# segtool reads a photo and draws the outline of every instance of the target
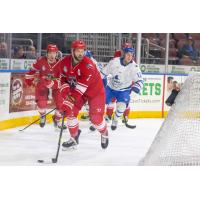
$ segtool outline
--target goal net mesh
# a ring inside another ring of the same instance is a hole
[[[200,165],[200,73],[195,73],[188,77],[184,83],[182,88],[177,97],[167,116],[153,142],[145,156],[138,165],[165,166]]]

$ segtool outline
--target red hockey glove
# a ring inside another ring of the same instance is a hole
[[[60,93],[63,98],[63,99],[67,99],[67,95],[68,96],[70,91],[70,87],[68,83],[63,84],[60,88]]]
[[[54,80],[44,77],[43,76],[40,80],[40,83],[47,87],[47,88],[52,89],[58,89],[60,85],[60,80],[58,78],[52,79]]]
[[[71,96],[69,94],[66,99],[66,100],[63,101],[62,110],[65,111],[66,115],[70,116],[71,115],[73,111],[75,99]]]

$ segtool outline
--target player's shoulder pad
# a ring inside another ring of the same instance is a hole
[[[116,64],[120,63],[120,59],[121,58],[117,57],[112,59],[108,62],[111,64]]]
[[[58,63],[60,66],[65,65],[65,62],[68,62],[70,59],[70,55],[68,55],[64,56],[60,61],[59,59]]]
[[[95,65],[93,61],[87,57],[85,55],[82,61],[84,65],[85,65],[88,70],[94,69]]]
[[[132,64],[134,67],[138,67],[138,66],[134,60],[133,59]]]
[[[37,60],[32,64],[37,65],[43,64],[46,60],[46,57],[44,56],[40,56],[42,57],[37,58]]]

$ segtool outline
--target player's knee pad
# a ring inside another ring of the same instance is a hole
[[[116,109],[116,115],[117,117],[121,117],[124,112],[126,108],[126,103],[124,102],[117,102]]]

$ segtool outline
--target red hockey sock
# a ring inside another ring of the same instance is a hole
[[[71,137],[75,138],[76,134],[77,136],[79,126],[77,118],[73,117],[68,117],[67,122],[67,124]]]
[[[107,130],[107,125],[104,119],[102,122],[103,123],[96,125],[95,123],[95,128],[102,134],[106,134]]]
[[[130,107],[127,107],[125,111],[124,112],[124,116],[128,117],[128,116],[130,112]]]
[[[114,110],[114,107],[112,107],[108,106],[106,109],[106,115],[111,118]]]

